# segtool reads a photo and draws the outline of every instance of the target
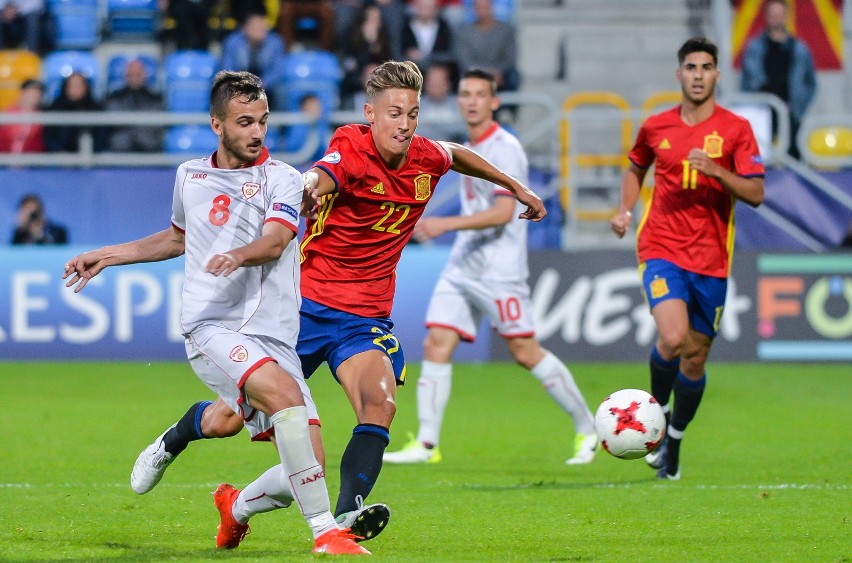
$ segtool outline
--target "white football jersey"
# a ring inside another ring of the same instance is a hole
[[[525,210],[524,205],[516,201],[513,219],[505,225],[481,230],[461,230],[457,232],[446,269],[448,273],[470,278],[503,281],[515,281],[526,280],[528,276],[527,253],[527,222],[517,216]],[[495,123],[475,144],[467,143],[467,145],[502,170],[527,185],[528,181],[528,160],[518,139]],[[462,176],[460,194],[462,215],[469,215],[492,208],[496,197],[514,197],[512,193],[502,187],[481,179]]]
[[[243,334],[264,335],[295,346],[299,328],[298,311],[301,303],[296,240],[291,241],[279,259],[260,266],[239,268],[227,277],[217,277],[204,271],[211,257],[248,244],[261,236],[264,223],[276,220],[297,233],[303,189],[301,175],[297,170],[283,162],[272,160],[265,150],[258,164],[238,169],[224,169],[216,167],[213,157],[188,161],[179,166],[174,186],[172,224],[185,233],[185,279],[182,296],[181,327],[185,335],[201,324],[215,324]]]

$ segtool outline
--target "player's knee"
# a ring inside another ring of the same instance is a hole
[[[686,333],[675,330],[670,331],[660,331],[658,337],[658,343],[659,351],[664,358],[669,359],[681,356],[685,352],[686,337]]]
[[[236,435],[243,428],[243,423],[239,415],[235,414],[230,409],[224,408],[219,409],[213,408],[207,408],[202,415],[200,425],[203,436],[210,438],[223,438]]]
[[[378,425],[382,426],[386,428],[390,426],[396,412],[396,405],[392,397],[388,395],[381,397],[376,394],[376,396],[362,397],[362,401],[360,406],[356,412],[358,422],[362,424],[366,423]]]
[[[433,331],[429,331],[423,343],[424,357],[427,361],[445,363],[450,361],[453,351],[452,343],[447,342],[443,339],[435,335]]]

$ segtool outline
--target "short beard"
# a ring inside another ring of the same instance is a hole
[[[247,164],[254,161],[256,157],[247,153],[247,152],[240,149],[235,142],[233,142],[223,131],[222,140],[222,145],[224,149],[239,160],[242,164]]]

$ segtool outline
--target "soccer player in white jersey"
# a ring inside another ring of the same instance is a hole
[[[505,189],[481,179],[462,177],[460,216],[421,218],[415,229],[414,237],[423,242],[451,231],[457,231],[449,260],[433,292],[426,316],[427,335],[424,344],[424,358],[417,388],[419,431],[401,450],[384,454],[383,460],[392,463],[435,463],[441,460],[438,442],[445,410],[451,391],[452,356],[460,341],[473,341],[484,314],[506,342],[515,360],[539,379],[554,401],[573,418],[575,430],[574,454],[566,464],[586,464],[593,460],[598,446],[592,415],[568,368],[550,352],[544,349],[535,338],[528,282],[526,222],[517,218],[523,207]],[[469,146],[500,168],[527,185],[528,165],[521,143],[494,120],[494,113],[499,107],[494,76],[475,68],[464,73],[459,86],[458,105],[468,128]]]
[[[268,102],[259,78],[249,72],[221,72],[215,76],[210,97],[211,127],[219,137],[218,149],[208,158],[189,160],[178,167],[173,195],[171,227],[143,239],[87,252],[68,261],[63,276],[76,293],[107,266],[166,260],[186,253],[180,322],[189,361],[196,374],[228,407],[241,416],[254,439],[272,436],[281,461],[241,491],[224,483],[212,495],[221,519],[216,547],[235,548],[247,533],[249,516],[288,506],[295,500],[314,534],[314,552],[337,554],[369,554],[346,529],[339,528],[331,512],[324,471],[315,454],[313,439],[321,452],[318,434],[310,430],[310,420],[317,421],[317,411],[306,386],[295,347],[299,330],[299,267],[294,243],[303,193],[302,175],[290,165],[272,159],[263,144],[267,129]]]

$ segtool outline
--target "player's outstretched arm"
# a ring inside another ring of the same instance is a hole
[[[531,190],[515,178],[505,173],[474,151],[460,144],[443,141],[441,143],[452,156],[452,169],[466,175],[481,178],[503,187],[513,193],[517,200],[527,206],[527,210],[520,214],[521,218],[539,222],[546,216],[547,212],[541,199]]]
[[[334,181],[329,174],[320,168],[314,167],[302,174],[303,188],[303,199],[301,211],[301,215],[309,219],[316,219],[316,209],[322,197],[333,192],[336,186]]]
[[[647,169],[643,169],[631,163],[622,178],[620,204],[617,213],[611,218],[610,223],[611,228],[618,238],[622,238],[630,225],[632,216],[631,210],[636,204]]]
[[[688,158],[690,167],[707,176],[715,178],[734,197],[754,207],[760,206],[764,199],[764,181],[762,177],[745,178],[719,165],[702,150],[695,148],[690,151]]]
[[[496,197],[493,206],[485,210],[469,215],[465,215],[438,217],[423,217],[416,223],[413,237],[420,242],[424,242],[442,235],[450,231],[469,230],[481,230],[489,228],[502,226],[511,222],[514,216],[515,200],[509,197]]]
[[[264,224],[261,237],[244,246],[236,248],[226,253],[214,255],[207,264],[206,271],[216,276],[227,276],[240,267],[248,267],[261,265],[276,260],[280,257],[287,245],[294,238],[295,233],[285,226],[275,221],[269,221]]]
[[[74,287],[74,293],[81,291],[90,280],[108,266],[122,265],[136,263],[162,261],[179,256],[184,253],[184,235],[175,228],[171,227],[145,238],[122,244],[105,247],[76,256],[67,262],[62,278],[67,280],[66,287]]]

